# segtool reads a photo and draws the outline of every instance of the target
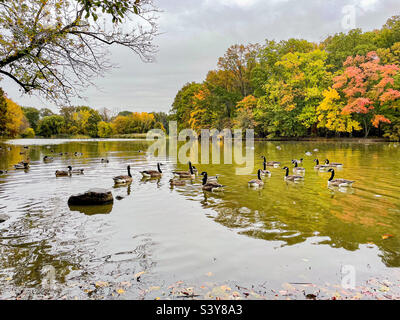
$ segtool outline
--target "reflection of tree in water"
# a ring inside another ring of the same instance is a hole
[[[9,226],[7,230],[3,230],[0,239],[0,269],[4,271],[0,276],[0,295],[6,293],[9,288],[34,289],[33,295],[41,294],[44,267],[50,266],[55,268],[56,280],[60,295],[70,292],[72,287],[68,284],[77,282],[84,287],[88,287],[99,280],[114,282],[131,280],[134,274],[143,271],[149,272],[155,263],[152,259],[152,252],[154,244],[151,234],[136,235],[128,239],[132,249],[127,251],[118,251],[118,248],[104,256],[99,253],[104,251],[103,245],[112,236],[101,218],[97,219],[82,215],[72,215],[67,208],[60,210],[60,203],[50,203],[46,211],[34,208],[35,204],[27,205],[26,214]]]
[[[11,272],[12,281],[14,285],[24,287],[31,287],[40,286],[42,279],[42,269],[48,265],[53,266],[57,271],[56,275],[57,281],[62,283],[71,270],[81,268],[82,258],[81,254],[76,254],[79,248],[77,247],[69,252],[57,247],[61,241],[58,237],[59,230],[68,222],[68,218],[60,216],[55,217],[51,215],[57,211],[51,212],[45,212],[41,210],[28,208],[26,214],[9,226],[7,230],[3,230],[0,239],[0,268],[6,272]],[[76,236],[79,236],[79,230],[76,230]]]
[[[282,241],[284,246],[289,246],[304,242],[311,237],[319,244],[327,244],[334,248],[341,248],[351,251],[356,251],[363,245],[374,243],[382,252],[382,261],[389,267],[400,267],[400,243],[395,237],[382,241],[382,235],[387,233],[395,235],[400,234],[399,225],[385,223],[388,209],[397,207],[392,201],[378,203],[367,200],[356,192],[343,193],[336,190],[323,196],[316,196],[307,200],[303,205],[289,199],[285,199],[282,195],[286,187],[292,194],[301,193],[305,187],[297,185],[286,185],[282,183],[281,189],[275,190],[270,189],[266,192],[262,190],[247,192],[247,189],[235,190],[235,185],[223,194],[216,194],[202,191],[198,182],[198,188],[187,189],[183,187],[176,190],[189,199],[199,201],[204,209],[213,209],[214,213],[211,218],[230,229],[235,229],[240,234],[269,241]],[[224,183],[227,177],[223,177]]]

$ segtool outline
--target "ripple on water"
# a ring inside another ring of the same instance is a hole
[[[366,261],[365,251],[357,250],[364,244],[373,242],[377,249],[366,257],[383,271],[400,266],[400,256],[398,241],[395,237],[382,241],[382,234],[400,234],[399,211],[400,182],[396,178],[400,171],[398,160],[399,148],[383,149],[384,145],[338,144],[280,143],[281,151],[272,143],[255,143],[255,159],[260,159],[262,154],[268,154],[271,159],[289,163],[307,150],[319,149],[318,157],[344,163],[345,167],[337,172],[337,177],[358,180],[351,192],[327,189],[328,173],[314,172],[312,159],[306,159],[302,165],[306,168],[306,181],[301,184],[284,183],[282,170],[272,168],[272,177],[267,179],[264,188],[255,191],[247,189],[247,181],[255,176],[235,176],[235,165],[196,165],[200,171],[206,171],[211,175],[220,174],[220,182],[228,187],[222,195],[203,192],[199,177],[181,187],[171,189],[168,182],[174,170],[187,170],[187,164],[175,165],[170,158],[156,159],[136,151],[146,149],[148,144],[138,141],[111,141],[95,140],[74,142],[49,140],[37,141],[18,140],[11,142],[13,148],[32,143],[30,150],[31,168],[28,172],[12,170],[12,165],[22,160],[18,151],[0,159],[0,168],[11,168],[8,174],[0,177],[0,212],[11,216],[10,222],[0,228],[0,268],[11,277],[16,287],[25,285],[40,287],[40,269],[49,264],[55,266],[60,283],[78,279],[80,283],[93,283],[98,280],[131,281],[136,272],[157,270],[153,276],[162,281],[171,277],[193,279],[206,272],[219,273],[218,280],[246,278],[245,274],[268,281],[273,277],[286,282],[288,277],[295,278],[302,271],[293,261],[306,253],[314,257],[313,266],[323,278],[334,282],[338,272],[336,267],[344,261],[349,261],[360,268]],[[66,202],[70,195],[86,191],[94,187],[107,188],[124,199],[118,201],[103,215],[86,215],[84,210],[70,210]],[[132,166],[134,181],[130,187],[113,188],[112,177],[125,173],[128,163]],[[139,172],[144,169],[155,168],[157,162],[165,163],[163,179],[143,181]],[[70,164],[76,168],[85,168],[85,175],[56,179],[54,171],[65,168]],[[55,156],[54,162],[46,164],[40,159],[49,152],[48,144],[58,152],[69,152],[67,156]],[[75,151],[84,152],[84,157],[70,156]],[[109,158],[110,164],[100,164],[100,158]],[[253,175],[261,163],[257,161]]]

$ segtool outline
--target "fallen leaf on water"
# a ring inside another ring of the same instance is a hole
[[[390,290],[389,287],[385,286],[381,286],[381,288],[379,290],[382,292],[386,292]]]
[[[4,279],[7,281],[11,281],[13,279],[10,277]]]
[[[146,273],[145,271],[141,271],[143,272],[136,273],[134,276],[134,277],[137,281],[142,275]]]
[[[382,239],[385,240],[390,238],[394,236],[390,234],[384,234],[383,236],[382,234]]]
[[[107,287],[109,285],[108,282],[107,282],[100,281],[96,282],[95,286],[100,288],[103,287]]]
[[[359,293],[357,293],[353,298],[353,299],[360,300],[363,296]]]
[[[227,286],[223,285],[222,287],[221,285],[221,289],[224,291],[231,291],[231,288]]]
[[[120,288],[115,291],[119,294],[124,294],[125,292],[126,291],[121,288]]]

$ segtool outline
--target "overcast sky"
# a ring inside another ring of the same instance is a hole
[[[111,60],[120,66],[104,78],[97,79],[96,83],[102,90],[90,89],[85,93],[87,101],[73,101],[77,104],[84,104],[98,109],[105,107],[115,110],[146,111],[169,111],[176,93],[187,81],[203,81],[208,71],[216,68],[217,58],[222,56],[229,46],[239,43],[264,43],[265,39],[283,40],[293,37],[306,39],[312,41],[322,41],[327,35],[344,31],[342,24],[343,17],[342,8],[347,5],[355,5],[356,19],[356,27],[369,30],[381,27],[389,17],[400,14],[400,0],[154,0],[161,10],[159,23],[162,34],[155,40],[159,48],[155,63],[145,64],[129,50],[118,48],[111,49]],[[50,102],[33,97],[22,96],[13,82],[4,80],[0,84],[13,100],[24,106],[45,107],[57,110]]]

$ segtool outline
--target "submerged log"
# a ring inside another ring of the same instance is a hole
[[[111,191],[109,191],[105,189],[96,188],[88,191],[82,194],[75,195],[70,197],[68,201],[69,206],[70,205],[101,205],[106,204],[113,203],[114,199],[112,194]]]

